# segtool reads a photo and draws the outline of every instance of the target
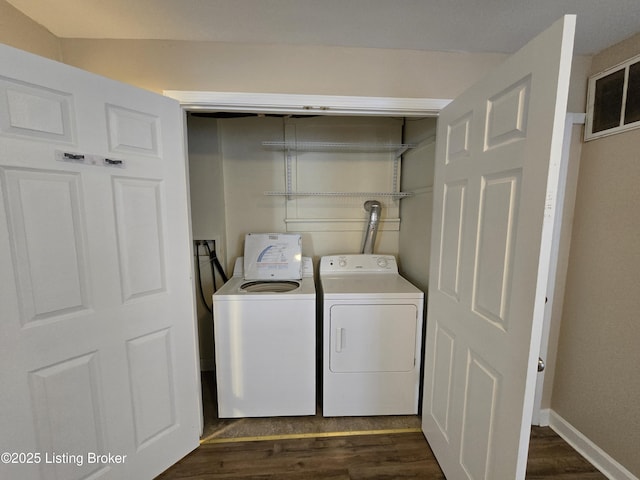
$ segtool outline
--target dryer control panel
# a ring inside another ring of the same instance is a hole
[[[395,256],[391,255],[363,254],[346,254],[344,255],[337,255],[325,256],[321,258],[320,267],[320,275],[347,273],[351,274],[356,273],[399,273]]]

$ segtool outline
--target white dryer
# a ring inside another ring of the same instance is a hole
[[[252,234],[245,239],[245,256],[236,259],[233,277],[213,295],[214,333],[218,411],[220,418],[312,415],[316,414],[316,295],[311,258],[301,256],[300,236],[288,234]]]
[[[327,256],[321,258],[319,274],[323,317],[323,416],[407,415],[417,414],[421,356],[424,293],[399,274],[395,257],[390,255],[359,254]]]

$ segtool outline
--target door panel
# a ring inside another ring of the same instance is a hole
[[[164,215],[162,203],[161,181],[155,179],[114,177],[113,182],[119,258],[122,280],[123,299],[125,302],[135,298],[166,291],[165,264],[165,255],[163,241],[164,235],[162,221]]]
[[[487,117],[485,130],[485,150],[502,146],[527,137],[527,121],[529,114],[529,102],[531,78],[530,73],[514,84],[497,93],[487,100]]]
[[[103,403],[100,392],[97,354],[95,352],[29,373],[30,394],[34,401],[34,412],[39,452],[49,452],[49,458],[53,460],[53,452],[62,453],[87,451],[96,452],[105,451],[107,426],[103,414]],[[79,479],[94,474],[103,475],[108,468],[99,464],[88,464],[83,457],[83,464],[78,466],[78,460],[67,463],[53,463],[42,472],[44,478],[58,478]],[[74,425],[74,435],[68,435],[69,425]]]
[[[159,140],[160,136],[160,120],[157,116],[143,112],[133,110],[115,105],[106,104],[109,151],[116,153],[127,153],[148,155],[159,158],[161,156]]]
[[[0,45],[0,288],[0,382],[4,387],[0,390],[0,452],[40,452],[42,461],[36,464],[0,464],[1,478],[152,478],[197,446],[200,429],[199,386],[192,287],[182,112],[175,101]],[[90,463],[88,454],[127,456],[124,462]],[[43,461],[53,452],[72,455],[84,464]]]
[[[442,110],[439,120],[434,189],[434,215],[425,360],[423,430],[447,478],[524,479],[539,350],[549,265],[548,244],[552,235],[552,222],[547,221],[558,183],[556,165],[561,154],[575,22],[575,16],[566,16]]]
[[[518,210],[521,170],[515,170],[481,178],[479,214],[475,264],[475,275],[472,294],[474,312],[497,327],[506,330],[508,319],[508,303],[513,265],[513,249]]]
[[[439,429],[442,433],[445,441],[448,442],[450,433],[449,428],[450,424],[449,421],[451,410],[451,400],[453,380],[452,374],[453,368],[454,355],[456,348],[454,335],[441,325],[438,325],[436,331],[435,351],[433,357],[433,370],[434,374],[432,386],[430,403],[431,407],[430,415],[437,424]]]
[[[165,374],[172,371],[171,358],[171,332],[168,328],[127,341],[127,358],[132,394],[136,444],[137,449],[151,443],[158,436],[170,429],[176,428],[176,421],[174,381],[172,375]]]
[[[21,321],[23,325],[87,309],[89,305],[88,292],[88,275],[81,215],[80,179],[78,174],[43,170],[3,169],[7,192],[8,229],[14,249],[16,284],[20,293]],[[57,255],[51,255],[51,251],[55,251]]]
[[[442,226],[441,252],[440,253],[438,286],[439,290],[451,296],[454,301],[459,301],[459,286],[461,264],[462,234],[465,200],[466,182],[455,182],[444,185],[444,198],[445,220]]]
[[[7,134],[13,134],[33,138],[50,140],[70,144],[74,143],[76,133],[73,106],[73,96],[66,92],[60,91],[10,78],[0,76],[0,91],[4,92],[0,99],[0,129]]]
[[[460,447],[460,463],[469,478],[494,478],[486,474],[493,467],[487,463],[487,459],[493,460],[501,452],[488,450],[496,447],[493,437],[494,418],[497,414],[498,407],[497,402],[501,395],[501,375],[492,368],[484,359],[468,349],[467,354],[467,366],[465,374],[465,389]],[[478,439],[487,439],[479,443]]]

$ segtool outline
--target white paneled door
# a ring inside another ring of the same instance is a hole
[[[0,45],[0,452],[5,452],[0,467],[0,478],[72,480],[90,478],[151,479],[197,446],[201,427],[191,269],[183,117],[176,101]]]
[[[451,479],[524,479],[525,473],[550,255],[554,208],[563,135],[576,18],[568,15],[520,50],[483,80],[449,104],[439,116],[434,198],[434,212],[425,357],[425,385],[422,428],[446,476]]]

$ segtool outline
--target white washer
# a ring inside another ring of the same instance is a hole
[[[314,415],[316,411],[316,315],[316,295],[311,258],[298,256],[302,268],[297,279],[289,278],[267,281],[245,278],[243,265],[257,262],[259,254],[250,259],[240,257],[236,260],[233,277],[213,295],[214,328],[218,413],[220,418]],[[268,269],[270,275],[281,268]]]
[[[323,327],[323,416],[407,415],[418,413],[418,404],[424,293],[399,274],[395,256],[359,254],[321,257],[319,277],[322,295]]]

